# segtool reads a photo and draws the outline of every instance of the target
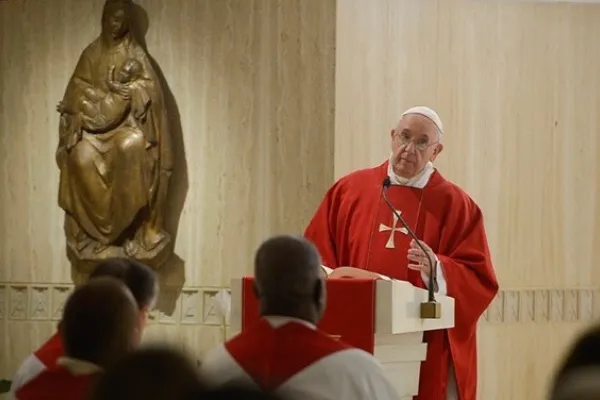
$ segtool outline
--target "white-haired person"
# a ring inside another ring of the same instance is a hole
[[[444,127],[437,113],[429,107],[417,106],[406,110],[390,134],[391,153],[388,159],[377,167],[358,170],[341,178],[329,189],[305,231],[305,236],[316,245],[322,257],[324,268],[330,277],[390,278],[409,282],[418,287],[427,288],[433,270],[433,284],[437,293],[455,298],[455,328],[448,330],[426,332],[424,336],[428,346],[426,362],[422,363],[418,400],[476,399],[477,376],[476,323],[498,291],[498,283],[492,264],[481,210],[465,191],[443,177],[433,164],[443,149]],[[385,194],[393,207],[404,219],[419,239],[419,243],[414,242],[384,199]]]

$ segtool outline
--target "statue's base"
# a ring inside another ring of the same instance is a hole
[[[133,256],[129,256],[123,247],[119,246],[109,246],[99,251],[92,246],[87,246],[83,249],[79,251],[68,243],[67,245],[67,255],[72,264],[78,272],[85,274],[91,273],[98,264],[110,258],[132,258],[145,264],[156,270],[162,267],[173,253],[172,241],[170,235],[165,234],[164,238],[156,247],[149,251],[140,246]]]

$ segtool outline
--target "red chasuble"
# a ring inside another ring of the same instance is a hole
[[[420,239],[429,245],[439,258],[447,285],[447,295],[455,299],[455,327],[449,330],[425,332],[424,337],[428,345],[427,358],[422,367],[418,400],[445,400],[449,361],[454,365],[460,400],[476,400],[477,379],[476,323],[498,291],[498,284],[491,262],[481,210],[463,190],[443,178],[439,172],[435,170],[424,189],[391,185],[387,192],[388,198]],[[411,240],[382,198],[382,182],[387,175],[388,161],[378,167],[356,171],[342,178],[330,188],[305,232],[305,236],[317,246],[325,266],[332,268],[348,266],[364,269],[409,282],[418,287],[426,288],[419,272],[408,269],[407,251]]]

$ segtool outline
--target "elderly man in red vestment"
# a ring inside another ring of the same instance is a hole
[[[426,332],[423,336],[428,344],[427,359],[422,363],[418,400],[476,400],[477,374],[476,323],[498,291],[498,283],[492,265],[485,232],[482,212],[475,202],[459,187],[446,179],[434,168],[433,162],[443,149],[443,125],[437,113],[428,107],[416,106],[404,112],[396,128],[391,131],[391,154],[388,160],[376,167],[356,171],[339,179],[328,191],[306,230],[305,236],[317,246],[330,277],[389,277],[410,282],[417,287],[426,288],[432,272],[426,255],[411,238],[383,199],[383,182],[388,177],[391,183],[386,192],[390,202],[416,234],[434,265],[434,281],[437,292],[455,298],[455,328],[447,330]]]

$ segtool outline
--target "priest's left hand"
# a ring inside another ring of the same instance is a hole
[[[419,271],[427,277],[431,276],[431,270],[430,265],[428,259],[426,255],[417,244],[413,238],[410,244],[407,257],[410,262],[408,268]],[[430,258],[434,266],[436,265],[436,256],[432,249],[423,241],[418,241],[426,251]]]

